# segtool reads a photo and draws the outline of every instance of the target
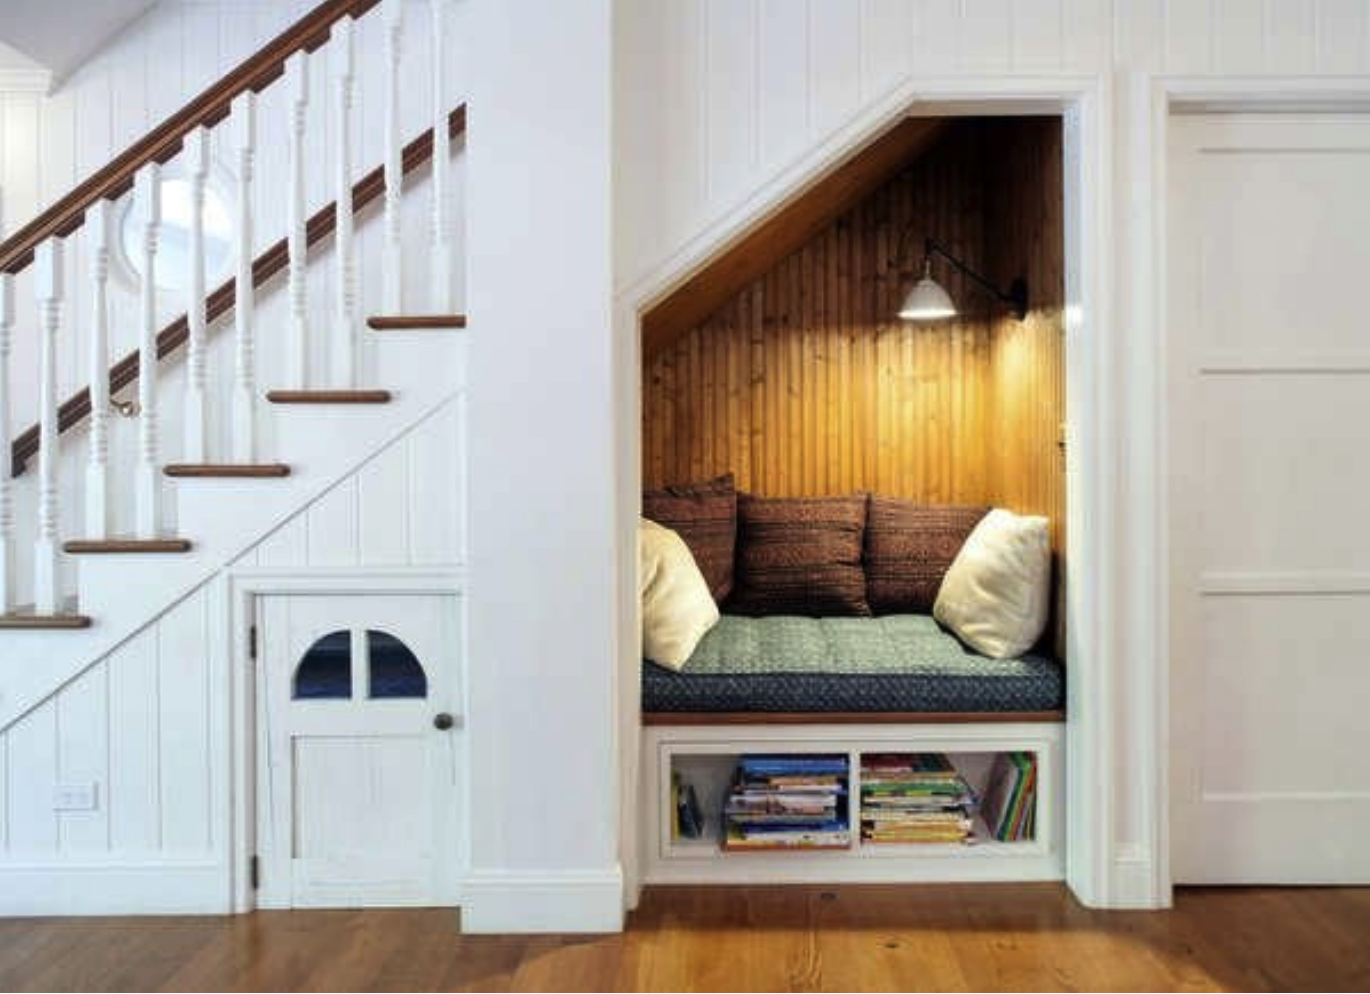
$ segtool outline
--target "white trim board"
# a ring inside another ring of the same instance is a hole
[[[468,874],[464,882],[461,931],[468,934],[534,933],[601,933],[623,931],[623,876],[617,865],[613,870],[522,870],[476,871]]]
[[[618,456],[620,544],[633,547],[640,470],[638,338],[642,313],[795,195],[819,179],[903,116],[921,114],[1052,112],[1063,115],[1065,128],[1067,378],[1069,567],[1072,579],[1068,596],[1069,660],[1065,831],[1068,885],[1085,904],[1105,907],[1113,903],[1117,840],[1114,836],[1114,680],[1124,616],[1149,617],[1160,563],[1147,556],[1134,565],[1129,537],[1123,534],[1112,488],[1118,463],[1117,446],[1103,436],[1101,426],[1118,424],[1124,400],[1109,386],[1122,380],[1126,369],[1113,314],[1113,95],[1108,74],[1064,77],[971,77],[910,80],[828,135],[814,150],[783,166],[744,203],[719,217],[657,267],[618,290],[616,308],[619,372],[618,417],[634,427],[620,435]],[[620,707],[636,718],[638,652],[635,574],[629,569],[620,579],[622,654],[616,669]],[[639,879],[636,827],[625,826],[622,843],[628,907],[636,903]],[[1158,805],[1158,755],[1152,755],[1150,768],[1138,771],[1138,803],[1148,812]],[[636,750],[623,750],[624,810],[639,811]],[[1137,605],[1118,571],[1125,564],[1144,578]],[[1168,888],[1147,894],[1151,905],[1168,903]],[[1156,702],[1142,702],[1138,706],[1150,714]]]
[[[164,858],[49,862],[41,861],[8,863],[0,867],[0,916],[46,916],[160,914],[223,914],[231,911],[225,863],[213,856],[201,858]]]

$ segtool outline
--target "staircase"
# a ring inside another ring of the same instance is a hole
[[[452,0],[327,0],[0,245],[0,443],[12,456],[0,462],[0,730],[145,625],[460,392],[464,360],[455,266],[462,239],[453,219],[454,155],[465,132],[465,107],[456,105],[444,74]],[[385,41],[382,80],[359,79],[356,35],[378,23]],[[109,344],[119,329],[121,288],[137,328],[137,349],[115,361]],[[384,118],[378,134],[362,130],[358,86],[375,86]],[[231,241],[231,275],[213,288],[212,241]],[[260,153],[284,149],[282,176],[255,176]],[[86,381],[64,398],[59,394],[59,370],[86,369]],[[213,231],[206,203],[225,200],[226,228]],[[369,172],[356,168],[356,147],[380,150]],[[425,129],[404,132],[414,106],[424,107]],[[33,335],[25,363],[13,362],[19,335]],[[420,48],[432,62],[427,78],[408,59]],[[121,245],[133,283],[117,280]]]

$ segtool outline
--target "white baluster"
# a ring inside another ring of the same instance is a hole
[[[109,493],[109,412],[110,408],[108,335],[109,321],[108,284],[111,248],[113,243],[113,203],[100,199],[87,210],[84,225],[90,256],[93,301],[89,345],[89,395],[91,404],[85,489],[85,534],[88,539],[98,540],[110,538],[111,520]]]
[[[38,303],[40,344],[40,438],[38,496],[38,527],[35,541],[34,584],[35,614],[56,615],[58,608],[58,536],[60,507],[57,475],[59,466],[56,367],[57,337],[60,329],[63,285],[63,243],[53,237],[39,245],[35,251],[34,268],[35,295]]]
[[[156,261],[161,217],[161,167],[154,162],[141,167],[135,176],[135,203],[141,207],[143,227],[141,234],[140,325],[138,392],[139,411],[138,454],[135,480],[136,502],[136,532],[139,538],[155,538],[160,528],[161,510],[160,443],[158,402]]]
[[[331,46],[334,58],[336,127],[335,180],[336,203],[335,248],[337,263],[336,333],[333,344],[331,365],[336,386],[346,388],[355,387],[357,375],[357,329],[352,197],[351,114],[353,99],[355,57],[352,19],[344,16],[331,28]]]
[[[200,127],[190,132],[184,140],[184,152],[190,187],[190,241],[188,259],[186,314],[188,326],[187,372],[185,406],[185,459],[191,463],[208,462],[208,405],[206,283],[204,233],[204,209],[210,158],[210,142],[208,129]]]
[[[254,325],[255,302],[252,272],[253,254],[253,233],[252,184],[255,149],[255,94],[249,91],[234,98],[231,117],[235,130],[237,162],[235,245],[236,267],[235,290],[235,366],[232,405],[232,445],[234,462],[247,464],[255,461],[256,439],[255,394],[256,390]]]
[[[290,317],[288,366],[291,386],[301,390],[308,385],[308,344],[309,340],[306,273],[307,259],[307,230],[304,147],[309,96],[308,91],[309,64],[307,53],[299,52],[289,58],[285,66],[290,108],[289,129],[290,187],[288,197],[288,291]]]
[[[433,70],[433,131],[431,233],[431,281],[433,296],[433,314],[448,314],[454,311],[450,238],[447,228],[451,144],[445,90],[445,68],[446,56],[445,33],[447,0],[431,0]]]
[[[15,559],[13,498],[11,486],[12,470],[12,445],[10,415],[11,394],[10,359],[15,311],[13,275],[0,272],[0,614],[9,614],[14,610],[16,597],[14,563]]]
[[[386,80],[384,136],[385,149],[384,162],[385,196],[384,210],[383,283],[383,309],[388,315],[402,314],[403,277],[401,203],[403,175],[402,144],[400,129],[400,85],[404,0],[385,0],[384,13]]]

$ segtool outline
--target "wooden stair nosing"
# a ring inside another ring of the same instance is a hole
[[[174,463],[163,466],[164,475],[175,478],[277,478],[289,476],[291,471],[287,464],[276,463],[249,464],[243,463]]]
[[[375,389],[371,390],[274,390],[268,391],[266,397],[269,402],[277,404],[378,404],[389,403],[392,399],[392,393],[388,390]]]
[[[461,328],[467,327],[467,318],[465,314],[435,314],[431,315],[374,315],[368,318],[367,325],[373,330],[415,330]]]
[[[119,538],[102,540],[80,539],[65,541],[62,549],[69,554],[125,554],[184,553],[190,551],[192,544],[188,539],[172,537],[150,539],[128,538]]]
[[[72,630],[89,628],[93,620],[88,616],[77,614],[65,614],[43,615],[16,613],[0,614],[0,630]]]

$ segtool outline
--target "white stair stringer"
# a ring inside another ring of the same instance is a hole
[[[343,405],[273,405],[261,402],[274,443],[268,457],[290,465],[290,476],[270,479],[166,479],[169,500],[177,506],[178,535],[193,542],[188,554],[84,556],[79,565],[79,610],[93,619],[88,630],[13,630],[0,632],[0,731],[25,714],[207,580],[465,388],[466,335],[426,332],[377,340],[374,384],[393,392],[389,404]]]

